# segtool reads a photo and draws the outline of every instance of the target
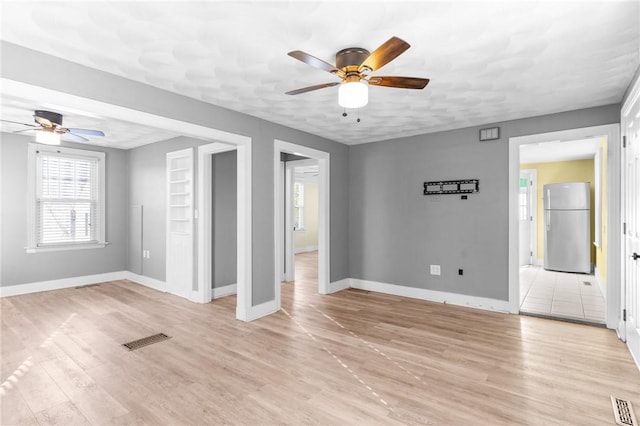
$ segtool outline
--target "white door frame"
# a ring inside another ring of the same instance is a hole
[[[329,206],[330,196],[330,157],[329,153],[304,146],[276,139],[274,149],[274,246],[275,296],[277,309],[281,307],[281,294],[280,290],[282,265],[284,264],[283,254],[284,250],[283,244],[284,226],[284,188],[280,184],[282,176],[282,170],[280,158],[282,152],[298,155],[317,160],[319,168],[318,183],[318,288],[319,294],[328,294],[330,290],[330,210]],[[293,239],[291,235],[288,246],[292,245]]]
[[[538,265],[537,250],[537,173],[536,169],[520,169],[520,175],[525,174],[527,175],[530,182],[529,189],[529,201],[528,199],[530,217],[529,224],[530,245],[531,255],[531,265]]]
[[[620,285],[621,263],[621,249],[620,170],[621,154],[620,127],[618,123],[612,124],[523,136],[509,138],[509,248],[508,252],[509,276],[509,310],[513,313],[519,313],[519,271],[518,250],[519,246],[518,225],[518,194],[520,146],[526,144],[555,140],[570,140],[583,139],[596,136],[607,136],[608,141],[607,146],[608,169],[607,184],[607,207],[608,211],[607,228],[607,262],[611,267],[607,267],[607,315],[606,324],[608,328],[615,329],[619,327],[621,316],[621,289]]]
[[[212,293],[211,282],[212,272],[211,268],[212,226],[211,220],[212,214],[212,170],[211,157],[216,154],[233,150],[237,150],[237,291],[236,318],[247,322],[254,316],[249,314],[252,307],[251,222],[251,148],[250,143],[242,143],[234,144],[216,142],[198,147],[198,213],[199,218],[198,235],[198,302],[207,303],[212,300]]]

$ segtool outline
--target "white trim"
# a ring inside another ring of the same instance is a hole
[[[329,292],[330,294],[347,289],[351,287],[352,287],[352,279],[350,278],[346,278],[341,280],[329,283]]]
[[[280,184],[281,172],[280,157],[282,152],[295,154],[318,160],[319,169],[318,184],[318,290],[320,294],[330,294],[330,164],[330,153],[276,139],[274,139],[274,197],[274,271],[280,271],[284,262],[283,234],[285,236],[284,223],[284,210],[278,201],[283,200],[282,195],[283,189]],[[281,303],[280,274],[276,273],[274,283],[276,304],[279,310]],[[293,237],[287,239],[288,245],[293,246]]]
[[[283,224],[284,228],[285,248],[284,253],[284,280],[290,282],[295,280],[295,267],[293,227],[293,214],[294,208],[293,204],[294,192],[293,168],[287,161],[285,164],[285,177],[284,206],[284,220]],[[280,184],[273,183],[278,186]],[[280,199],[278,194],[278,198],[273,199]]]
[[[432,290],[419,288],[410,287],[351,278],[350,283],[352,288],[371,291],[388,294],[448,304],[506,313],[510,312],[509,305],[509,301],[500,300]]]
[[[607,256],[609,265],[621,265],[621,224],[620,197],[620,160],[621,141],[619,124],[612,124],[530,135],[509,138],[509,237],[508,255],[509,311],[513,313],[519,312],[519,295],[518,222],[518,179],[520,166],[519,157],[519,149],[521,145],[552,140],[574,140],[600,136],[607,136],[607,185],[607,208],[608,212],[607,227]],[[611,329],[618,329],[621,316],[621,306],[620,267],[609,267],[607,271],[607,327]]]
[[[212,184],[211,155],[232,150],[237,150],[237,261],[236,292],[237,296],[236,313],[236,318],[243,321],[250,321],[250,314],[252,307],[252,218],[251,213],[252,175],[251,170],[252,138],[243,136],[239,137],[222,139],[221,142],[216,142],[198,147],[198,274],[198,290],[194,293],[197,300],[202,303],[208,303],[215,297],[211,288],[211,237],[212,233],[211,218],[211,188]]]
[[[7,297],[40,292],[56,290],[85,285],[94,284],[126,279],[126,271],[113,272],[91,275],[75,277],[44,281],[29,283],[0,287],[0,297]]]
[[[225,286],[213,288],[212,291],[212,298],[215,299],[223,297],[230,295],[237,294],[237,284],[233,283],[235,284],[230,284]]]
[[[280,306],[276,302],[276,300],[272,300],[249,308],[246,313],[246,317],[245,321],[252,321],[274,313],[280,310]]]
[[[606,302],[607,294],[606,288],[605,286],[601,280],[599,276],[597,268],[596,268],[594,264],[594,276],[598,285],[601,294],[605,300]]]
[[[534,265],[536,266],[540,266],[540,267],[544,266],[544,259],[542,258],[535,258],[534,261]]]
[[[318,251],[318,247],[317,245],[315,246],[309,246],[299,247],[295,247],[294,252],[296,254],[308,252]]]
[[[197,258],[198,262],[197,279],[197,297],[201,303],[208,303],[212,300],[211,279],[211,262],[210,264],[212,241],[211,218],[211,196],[212,174],[211,155],[228,151],[235,150],[235,146],[222,143],[213,143],[199,146],[197,154],[198,160],[197,193],[198,231],[197,240],[198,254]],[[201,207],[206,205],[208,208]]]
[[[134,282],[153,289],[162,292],[168,292],[167,286],[165,282],[146,276],[137,274],[130,271],[126,271],[125,274],[124,279]]]

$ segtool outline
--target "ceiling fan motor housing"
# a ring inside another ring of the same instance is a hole
[[[346,67],[355,67],[355,71],[370,55],[370,52],[364,48],[356,47],[350,47],[352,48],[341,49],[336,55],[336,68],[340,69],[344,69]],[[348,71],[352,71],[349,68]]]
[[[63,116],[61,114],[53,112],[40,110],[36,110],[35,112],[35,116],[44,118],[48,120],[52,123],[56,124],[59,126],[63,125],[62,124],[62,120]]]

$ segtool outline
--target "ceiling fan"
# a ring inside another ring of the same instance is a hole
[[[93,136],[105,136],[104,132],[97,130],[82,129],[76,128],[67,128],[62,126],[62,122],[63,116],[58,113],[40,110],[35,110],[33,116],[35,124],[30,124],[7,120],[0,120],[0,121],[17,124],[29,127],[28,129],[20,130],[13,133],[29,132],[30,131],[36,132],[36,140],[39,142],[53,144],[59,144],[61,138],[68,141],[77,142],[85,142],[90,140],[80,135]]]
[[[360,108],[368,103],[368,90],[367,85],[409,89],[423,89],[429,83],[429,79],[409,77],[387,76],[369,76],[369,73],[379,69],[396,58],[410,47],[408,43],[397,37],[392,37],[371,53],[367,49],[356,47],[343,49],[336,53],[336,66],[332,65],[307,53],[298,50],[289,52],[288,55],[316,68],[329,72],[339,77],[341,81],[322,84],[306,87],[286,92],[289,95],[296,95],[328,87],[340,85],[338,103],[345,108]]]

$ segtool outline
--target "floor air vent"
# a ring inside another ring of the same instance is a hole
[[[127,348],[131,351],[138,349],[142,347],[146,346],[163,341],[172,338],[164,333],[160,333],[154,335],[123,344],[123,346]]]
[[[638,426],[638,424],[634,414],[633,408],[630,401],[612,397],[611,395],[611,399],[616,422],[617,425],[624,426]]]

